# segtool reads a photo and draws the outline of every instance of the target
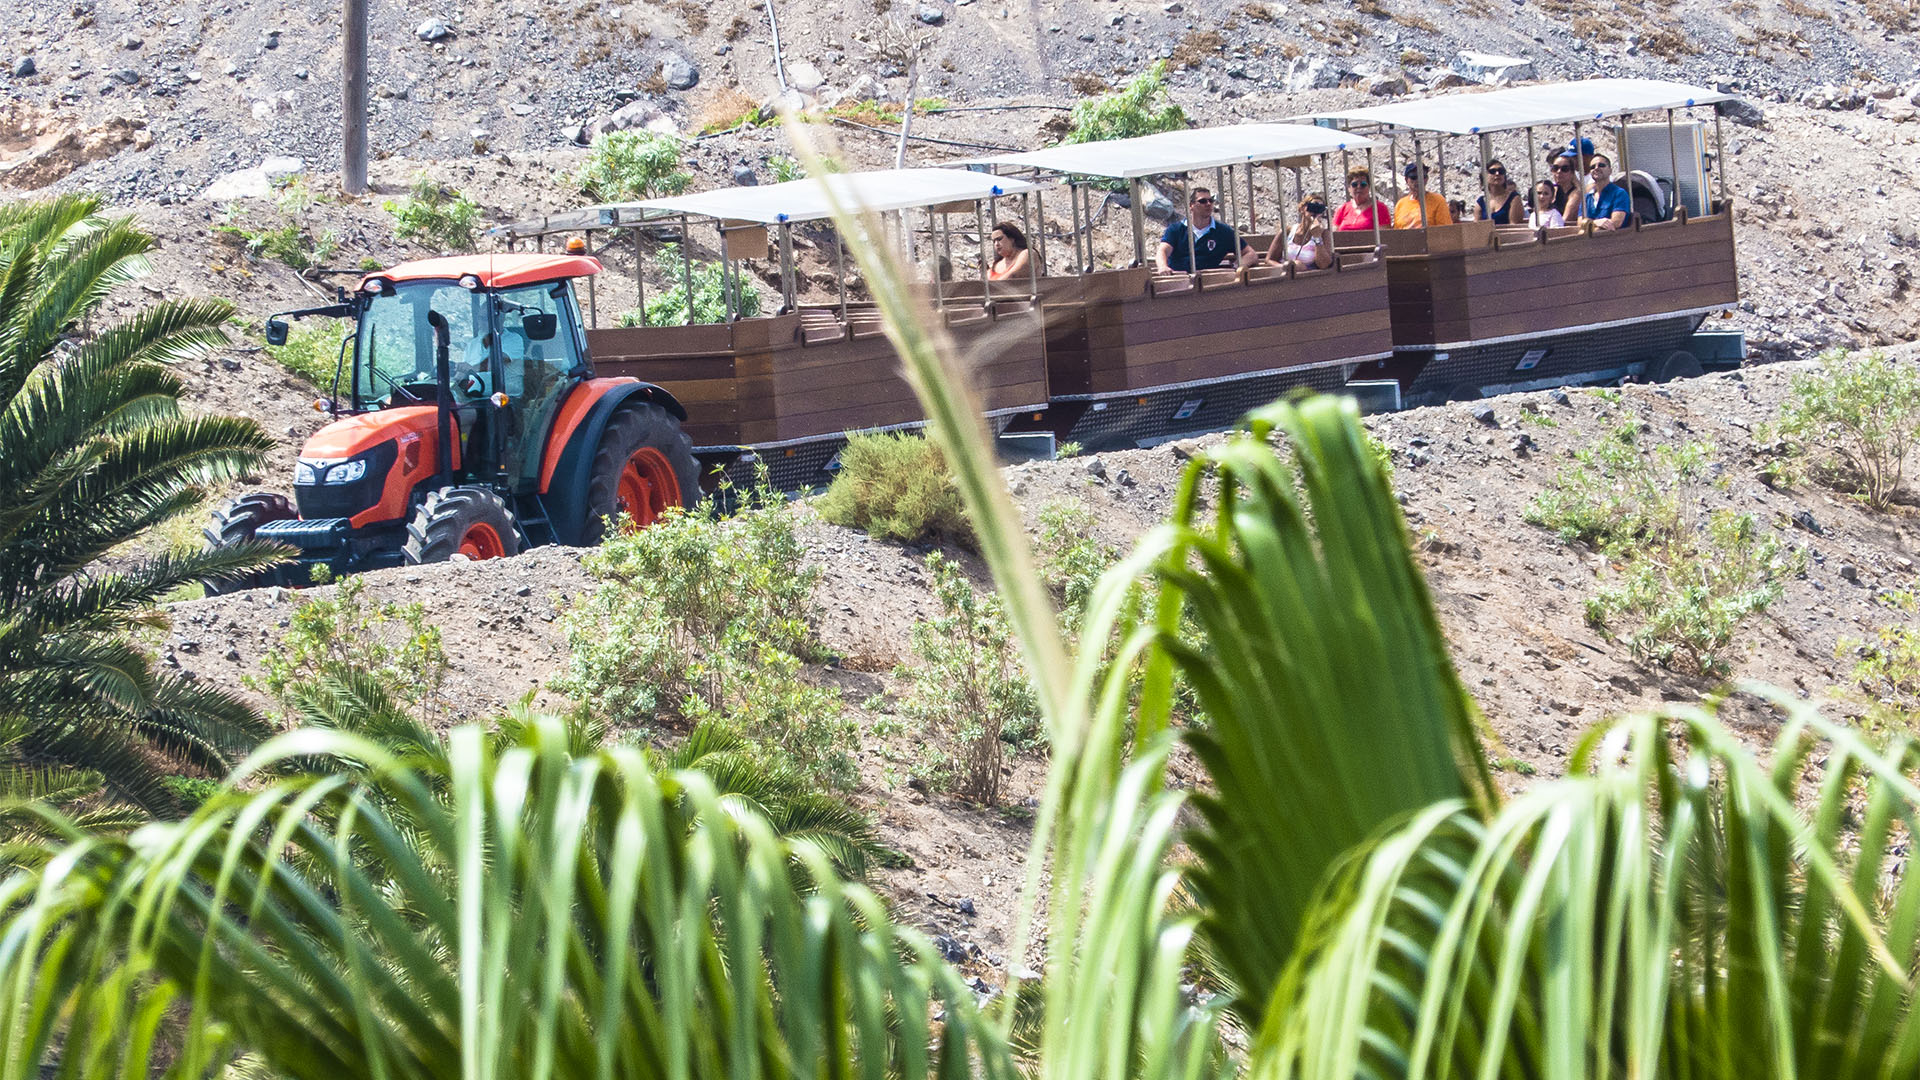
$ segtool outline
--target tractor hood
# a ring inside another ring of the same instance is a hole
[[[302,459],[331,461],[347,459],[364,452],[383,442],[411,433],[426,439],[431,444],[436,432],[436,408],[432,406],[409,406],[364,413],[340,419],[321,428],[308,439],[301,453]]]

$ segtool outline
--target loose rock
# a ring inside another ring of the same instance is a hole
[[[417,38],[422,41],[429,42],[438,42],[453,36],[453,31],[446,22],[438,18],[430,18],[419,24],[415,32]]]
[[[681,56],[671,55],[662,60],[660,68],[660,76],[669,88],[682,91],[691,89],[698,84],[700,77],[698,69],[692,62]]]

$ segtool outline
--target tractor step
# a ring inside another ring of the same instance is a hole
[[[338,548],[343,546],[351,530],[349,518],[290,519],[268,522],[259,526],[255,534],[258,539],[274,541],[307,550],[318,548]]]

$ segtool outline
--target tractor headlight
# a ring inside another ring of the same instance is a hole
[[[295,485],[312,485],[318,483],[318,479],[315,466],[307,461],[301,460],[297,462],[294,481]]]
[[[361,479],[366,475],[368,462],[363,456],[336,464],[327,471],[322,482],[329,485],[347,484]]]

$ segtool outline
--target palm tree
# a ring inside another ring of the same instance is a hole
[[[219,771],[266,733],[262,721],[239,700],[221,690],[159,674],[129,633],[150,623],[158,599],[183,584],[232,578],[272,562],[274,549],[261,545],[213,551],[178,552],[102,567],[107,552],[203,502],[208,486],[257,466],[272,443],[255,423],[237,418],[184,416],[179,405],[183,385],[166,367],[219,343],[231,306],[214,300],[171,300],[152,305],[109,327],[90,325],[111,292],[141,274],[152,239],[126,218],[107,219],[93,196],[0,205],[0,718],[9,728],[0,760],[15,778],[32,769],[74,768],[99,779],[110,799],[161,813],[178,807],[163,779],[179,765]]]
[[[1920,1062],[1909,975],[1920,951],[1920,885],[1901,865],[1920,816],[1911,743],[1878,750],[1785,700],[1788,719],[1764,768],[1710,714],[1696,709],[1605,724],[1580,743],[1570,775],[1506,800],[1487,777],[1473,703],[1454,671],[1389,488],[1350,403],[1324,399],[1262,410],[1248,433],[1191,463],[1171,520],[1101,583],[1070,665],[952,354],[872,245],[856,245],[964,494],[1040,689],[1054,754],[1030,863],[1027,911],[1044,910],[1044,970],[1027,976],[1024,929],[1003,1003],[983,1012],[952,969],[805,839],[780,840],[760,814],[728,814],[711,782],[618,746],[583,753],[561,723],[536,720],[503,747],[471,727],[453,733],[438,774],[349,732],[304,730],[270,742],[191,820],[143,829],[136,843],[71,831],[59,858],[0,883],[1,1080],[36,1075],[58,1037],[63,1071],[91,1076],[145,1074],[159,1017],[183,994],[194,1003],[174,1071],[202,1075],[242,1052],[249,1070],[289,1077],[823,1076],[1198,1080],[1203,1077],[1911,1076]],[[1201,700],[1212,789],[1184,829],[1185,796],[1165,783],[1175,668]],[[1202,951],[1227,969],[1229,994],[1193,993],[1190,964]],[[1143,572],[1160,583],[1152,621],[1125,625],[1129,591]],[[275,776],[285,762],[355,761],[358,771]],[[385,807],[404,804],[422,841],[401,837]],[[1206,631],[1206,651],[1181,637],[1187,611]]]

